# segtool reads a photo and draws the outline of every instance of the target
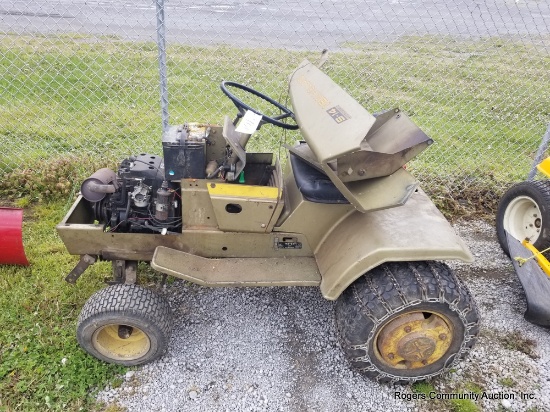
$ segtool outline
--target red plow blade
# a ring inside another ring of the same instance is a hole
[[[24,249],[22,239],[22,229],[23,213],[22,209],[0,207],[0,264],[29,265]]]

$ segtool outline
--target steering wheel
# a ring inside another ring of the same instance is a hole
[[[247,109],[263,117],[258,128],[263,124],[269,123],[282,128],[292,130],[296,130],[300,127],[296,124],[288,124],[281,121],[282,119],[289,118],[293,119],[295,121],[294,113],[289,109],[273,99],[249,87],[235,82],[227,81],[223,81],[220,86],[222,91],[234,104],[237,108],[239,112],[235,121],[243,117]],[[279,109],[283,112],[280,116],[270,117],[249,106],[228,90],[228,87],[233,87],[254,95],[268,102]]]

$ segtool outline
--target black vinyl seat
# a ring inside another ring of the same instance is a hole
[[[348,204],[349,202],[336,187],[327,175],[309,164],[294,154],[290,152],[290,159],[292,168],[296,183],[300,191],[306,200],[317,203],[336,204]]]

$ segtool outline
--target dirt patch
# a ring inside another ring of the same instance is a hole
[[[482,278],[493,281],[496,285],[511,281],[516,275],[508,268],[495,268],[489,267],[486,269],[476,268],[469,271],[465,269],[461,269],[457,270],[457,273],[460,277],[468,279],[469,278]]]

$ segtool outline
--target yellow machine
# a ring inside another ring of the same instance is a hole
[[[163,156],[144,153],[123,160],[117,172],[102,168],[83,182],[80,195],[57,229],[70,254],[80,255],[80,261],[66,279],[74,284],[87,267],[99,259],[113,261],[113,284],[92,296],[81,311],[76,332],[80,345],[92,355],[109,362],[135,366],[155,359],[166,351],[170,332],[170,308],[164,299],[138,285],[137,261],[147,261],[156,271],[205,286],[301,286],[317,287],[324,298],[336,301],[336,322],[344,352],[353,365],[371,379],[407,382],[433,377],[454,367],[472,348],[479,330],[478,310],[467,288],[442,261],[452,259],[472,261],[471,253],[419,185],[418,181],[402,166],[433,143],[399,108],[373,116],[318,68],[305,60],[291,75],[288,89],[294,112],[248,86],[224,81],[220,87],[239,109],[235,121],[227,117],[221,125],[193,123],[170,127],[163,136]],[[289,149],[285,169],[273,153],[250,153],[245,146],[257,128],[269,125],[300,131],[302,140]],[[279,109],[279,114],[267,116],[243,101],[235,93],[262,100]]]

